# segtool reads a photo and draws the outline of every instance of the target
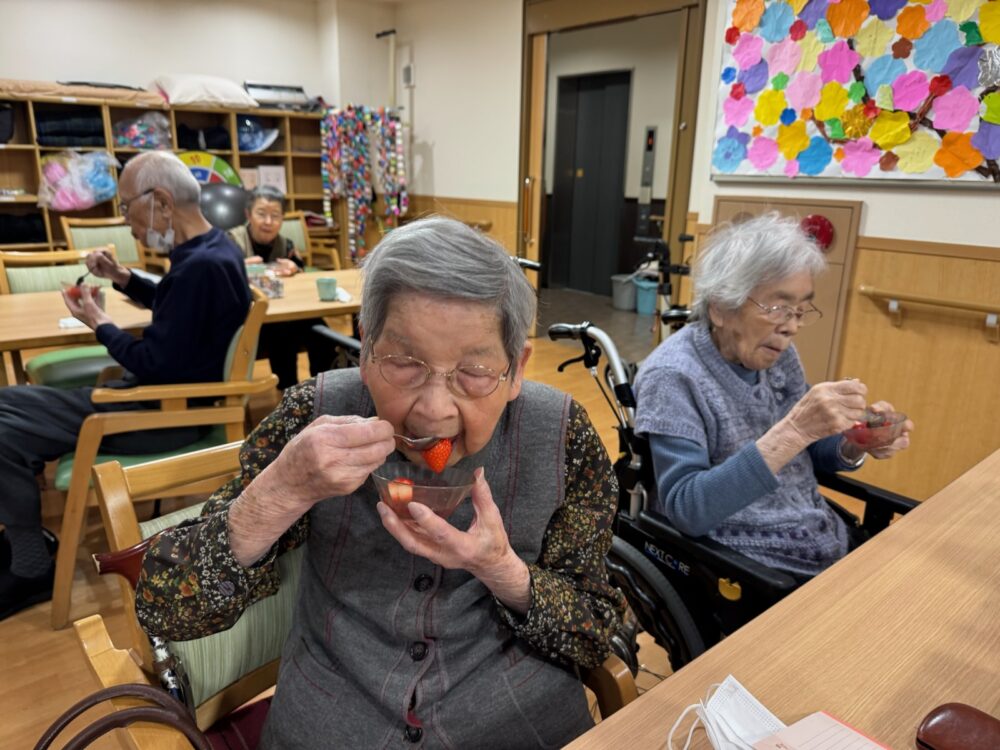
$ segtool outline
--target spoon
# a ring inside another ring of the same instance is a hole
[[[91,273],[88,269],[84,274],[77,278],[75,286],[80,286],[83,282],[86,277],[87,276]]]
[[[437,436],[432,436],[417,438],[411,438],[394,433],[394,437],[404,443],[410,450],[422,451],[427,449],[434,445],[438,442],[445,439]]]

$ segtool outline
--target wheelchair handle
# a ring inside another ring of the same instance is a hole
[[[531,260],[526,258],[516,256],[512,256],[512,259],[524,270],[539,271],[542,264],[538,261]]]

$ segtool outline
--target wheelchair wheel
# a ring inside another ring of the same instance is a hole
[[[705,650],[702,638],[690,614],[674,588],[653,564],[642,553],[616,535],[606,560],[610,581],[623,591],[642,628],[651,634],[658,645],[666,650],[673,670],[678,670]]]

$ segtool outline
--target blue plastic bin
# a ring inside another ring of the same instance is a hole
[[[635,277],[632,282],[635,284],[637,293],[636,306],[637,313],[641,315],[651,315],[656,313],[657,307],[657,293],[658,281],[650,279]]]

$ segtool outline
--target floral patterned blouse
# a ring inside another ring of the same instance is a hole
[[[242,473],[215,493],[203,507],[201,515],[160,534],[146,553],[136,595],[137,616],[147,632],[175,640],[195,639],[231,627],[250,604],[276,592],[279,582],[274,563],[276,556],[303,543],[309,535],[309,517],[303,515],[258,562],[244,568],[234,558],[229,544],[228,508],[246,486],[277,457],[285,445],[314,419],[315,382],[311,379],[287,390],[278,408],[262,421],[245,442],[240,453]],[[549,658],[588,667],[598,666],[608,654],[610,637],[620,627],[625,597],[608,582],[604,559],[611,542],[613,518],[617,502],[617,483],[605,450],[583,407],[572,401],[567,431],[565,500],[548,524],[539,561],[528,565],[531,576],[531,603],[525,616],[512,611],[494,598],[499,614],[514,633]]]

